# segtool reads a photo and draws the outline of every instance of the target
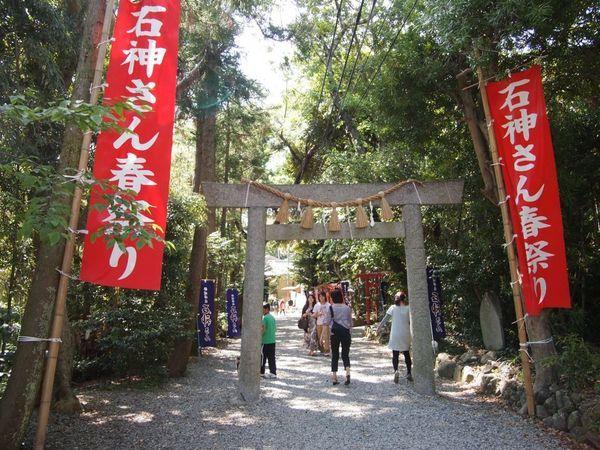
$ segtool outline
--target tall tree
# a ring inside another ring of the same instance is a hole
[[[41,343],[20,343],[17,348],[14,365],[3,397],[0,404],[0,447],[8,449],[19,448],[33,410],[39,389],[44,362],[45,346]],[[36,257],[36,266],[21,327],[22,335],[38,337],[44,337],[48,335],[59,276],[56,270],[60,265],[64,248],[64,240],[57,245],[41,242]],[[89,87],[92,81],[97,45],[100,39],[105,7],[105,2],[93,2],[87,2],[79,59],[76,70],[72,96],[73,100],[89,101]],[[82,132],[74,125],[69,125],[65,130],[60,154],[59,171],[63,173],[77,166],[82,137]],[[52,198],[51,201],[69,205],[72,198],[68,197]]]

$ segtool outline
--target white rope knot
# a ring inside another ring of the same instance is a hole
[[[113,37],[110,38],[99,42],[96,47],[98,48],[102,45],[106,45],[107,44],[115,41],[115,38]]]
[[[512,197],[509,195],[507,195],[504,200],[500,201],[498,204],[498,206],[502,206],[501,205],[508,202],[508,200]]]
[[[61,275],[66,277],[70,279],[75,281],[79,281],[79,279],[77,277],[67,273],[58,268],[54,269]]]
[[[108,83],[102,83],[102,84],[94,86],[92,84],[90,87],[89,92],[92,93],[92,91],[99,89],[103,89],[107,87],[108,87]]]
[[[526,320],[526,319],[528,316],[528,314],[525,314],[522,318],[515,320],[517,321],[512,322],[512,324],[517,324],[518,322]]]
[[[508,248],[514,241],[516,237],[517,239],[517,234],[513,234],[513,235],[510,241],[509,242],[502,245],[504,249]]]
[[[544,345],[553,342],[553,338],[551,335],[550,337],[542,340],[534,341],[528,341],[524,344],[521,344],[519,345],[523,347],[533,345]]]
[[[27,343],[42,342],[51,342],[62,343],[62,342],[61,338],[41,338],[29,336],[19,336],[17,340],[19,342]]]
[[[72,227],[67,227],[67,231],[68,231],[73,234],[82,234],[84,235],[89,234],[89,231],[85,229],[79,229],[79,230],[71,228]]]
[[[89,177],[87,177],[88,173],[86,170],[82,169],[83,170],[79,170],[73,175],[69,175],[63,174],[62,177],[66,179],[63,183],[73,182],[77,182],[85,184],[93,184],[94,182],[93,178]]]

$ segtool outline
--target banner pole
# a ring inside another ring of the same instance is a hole
[[[51,329],[46,367],[43,380],[34,448],[40,450],[44,448],[51,403],[53,387],[60,344],[60,339],[65,318],[64,314],[69,281],[76,241],[76,230],[79,219],[80,209],[83,192],[80,186],[75,185],[71,206],[71,210],[69,222],[69,232],[66,242],[61,267],[60,277],[56,297]],[[93,78],[92,86],[99,86],[103,75],[104,60],[106,55],[109,34],[112,21],[115,0],[107,0],[99,44],[92,42],[93,47],[98,45],[98,49]],[[78,167],[78,172],[83,173],[87,168],[89,157],[89,151],[93,133],[88,129],[83,136]],[[97,105],[100,93],[100,89],[91,89],[90,104]]]
[[[535,416],[535,406],[532,377],[530,362],[529,357],[526,351],[527,337],[525,320],[523,312],[523,305],[516,260],[512,226],[508,208],[508,202],[503,201],[506,197],[503,177],[499,161],[496,143],[485,85],[485,79],[482,68],[478,66],[477,70],[478,82],[484,110],[489,140],[489,145],[492,157],[494,172],[496,180],[498,194],[499,204],[501,211],[504,233],[505,245],[507,249],[511,280],[511,285],[513,296],[517,322],[520,347],[520,353],[523,369],[527,408],[529,416]]]

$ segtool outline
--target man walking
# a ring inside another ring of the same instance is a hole
[[[274,317],[270,312],[270,305],[266,302],[263,306],[262,331],[262,352],[261,369],[260,373],[263,378],[267,378],[265,374],[265,367],[268,360],[269,372],[268,378],[276,378],[277,378],[276,371],[275,349],[276,321]]]

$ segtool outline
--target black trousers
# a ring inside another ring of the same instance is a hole
[[[276,375],[276,370],[275,347],[275,343],[270,344],[262,344],[262,351],[261,368],[260,373],[263,374],[265,373],[265,367],[268,360],[269,369],[270,373]]]
[[[345,369],[350,367],[349,351],[351,343],[351,338],[350,333],[340,335],[335,333],[331,335],[331,368],[332,372],[338,372],[339,354],[339,348],[341,343],[342,352],[341,354],[343,363]]]
[[[411,373],[412,363],[409,351],[405,351],[401,352],[403,353],[407,369],[407,373],[409,374]],[[394,371],[398,370],[399,361],[399,357],[400,351],[397,351],[393,350],[393,355],[392,360]]]

